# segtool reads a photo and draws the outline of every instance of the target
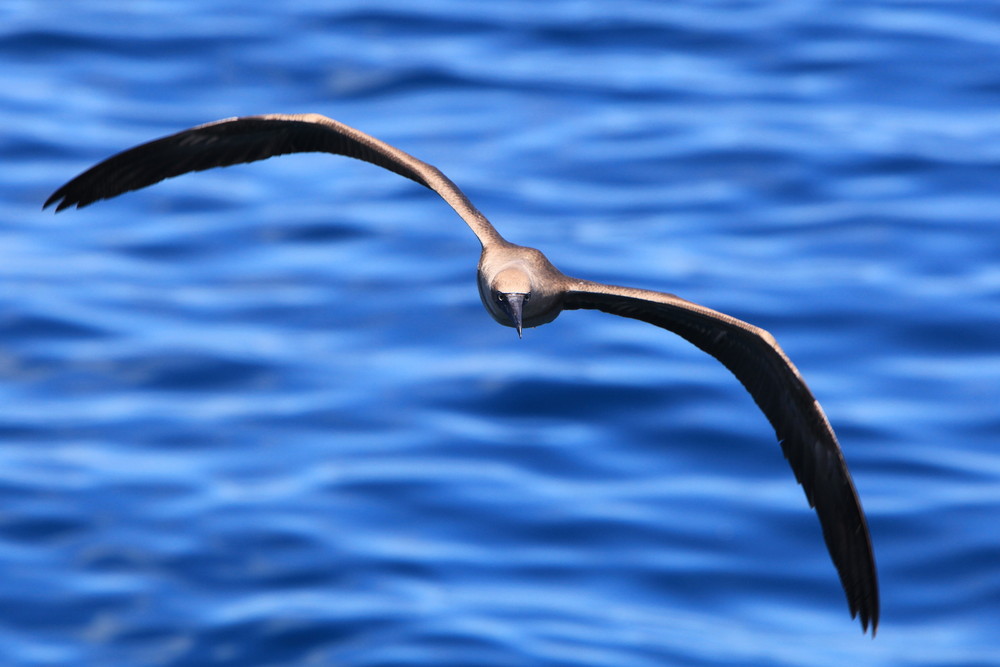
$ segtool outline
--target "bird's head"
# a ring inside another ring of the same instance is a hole
[[[485,249],[479,265],[478,282],[481,298],[488,312],[499,323],[516,329],[520,338],[523,328],[536,327],[551,321],[560,313],[566,278],[551,265],[542,253],[534,249],[506,244]]]
[[[490,291],[488,308],[495,319],[503,324],[516,328],[520,338],[524,320],[524,312],[530,301],[532,294],[532,286],[530,275],[523,269],[519,267],[509,267],[496,274],[491,282],[489,287]]]

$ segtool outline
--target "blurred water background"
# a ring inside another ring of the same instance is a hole
[[[4,0],[0,13],[0,665],[652,666],[657,665],[1000,665],[1000,6],[994,3],[885,1],[377,1],[145,0],[132,2]],[[562,270],[581,277],[672,292],[770,329],[807,378],[839,434],[871,524],[882,587],[882,623],[873,641],[851,619],[816,521],[759,410],[718,363],[664,330],[598,313],[573,312],[519,340],[484,314],[474,283],[477,240],[437,196],[391,173],[341,157],[296,156],[183,178],[58,217],[39,206],[56,187],[96,161],[136,143],[222,117],[268,112],[320,112],[367,131],[445,170],[511,241],[542,248]]]

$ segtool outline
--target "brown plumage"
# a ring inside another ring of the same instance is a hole
[[[520,329],[548,323],[564,310],[591,309],[640,320],[674,332],[721,362],[745,387],[773,427],[785,455],[821,523],[824,538],[846,594],[852,616],[859,616],[863,629],[875,633],[879,618],[879,595],[875,563],[867,523],[838,441],[825,415],[794,365],[769,333],[754,326],[670,294],[601,284],[567,277],[556,269],[540,251],[507,242],[452,181],[432,166],[362,132],[319,114],[254,116],[228,119],[202,125],[126,150],[89,169],[58,189],[44,204],[60,210],[73,206],[81,207],[185,173],[265,159],[277,155],[302,152],[328,152],[370,162],[408,178],[438,193],[468,224],[483,245],[478,270],[478,286],[485,308],[499,323]]]

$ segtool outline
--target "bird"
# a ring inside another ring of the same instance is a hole
[[[860,617],[862,631],[876,635],[880,612],[878,580],[872,544],[865,514],[839,443],[825,413],[797,369],[770,333],[756,326],[669,293],[606,284],[570,277],[559,271],[540,250],[508,242],[448,177],[435,167],[361,131],[318,113],[240,116],[203,124],[127,149],[86,170],[56,190],[43,205],[43,210],[55,204],[57,212],[73,206],[79,208],[187,173],[261,160],[284,154],[319,152],[350,157],[382,167],[437,192],[470,227],[482,245],[477,274],[478,290],[484,307],[495,321],[518,332],[553,321],[562,311],[588,309],[642,321],[672,332],[718,360],[739,380],[772,426],[783,452],[821,525],[823,537],[845,593],[852,618]]]

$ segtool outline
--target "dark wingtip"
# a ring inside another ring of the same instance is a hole
[[[53,205],[56,205],[55,211],[57,213],[72,206],[75,203],[69,199],[61,189],[51,195],[43,204],[43,210],[47,209]],[[77,206],[79,207],[79,202],[77,202]]]
[[[45,210],[55,205],[55,214],[69,208],[82,208],[91,204],[94,200],[89,201],[72,197],[64,191],[64,188],[60,188],[47,199],[44,203],[42,209]]]
[[[851,609],[851,615],[852,619],[859,618],[862,626],[863,634],[867,633],[870,628],[872,640],[876,637],[879,620],[879,611],[878,602],[876,601],[874,607],[859,604],[856,606],[852,604]]]
[[[871,636],[873,640],[877,633],[878,621],[879,621],[877,608],[874,612],[863,616],[862,621],[863,631],[867,631],[870,625]]]

